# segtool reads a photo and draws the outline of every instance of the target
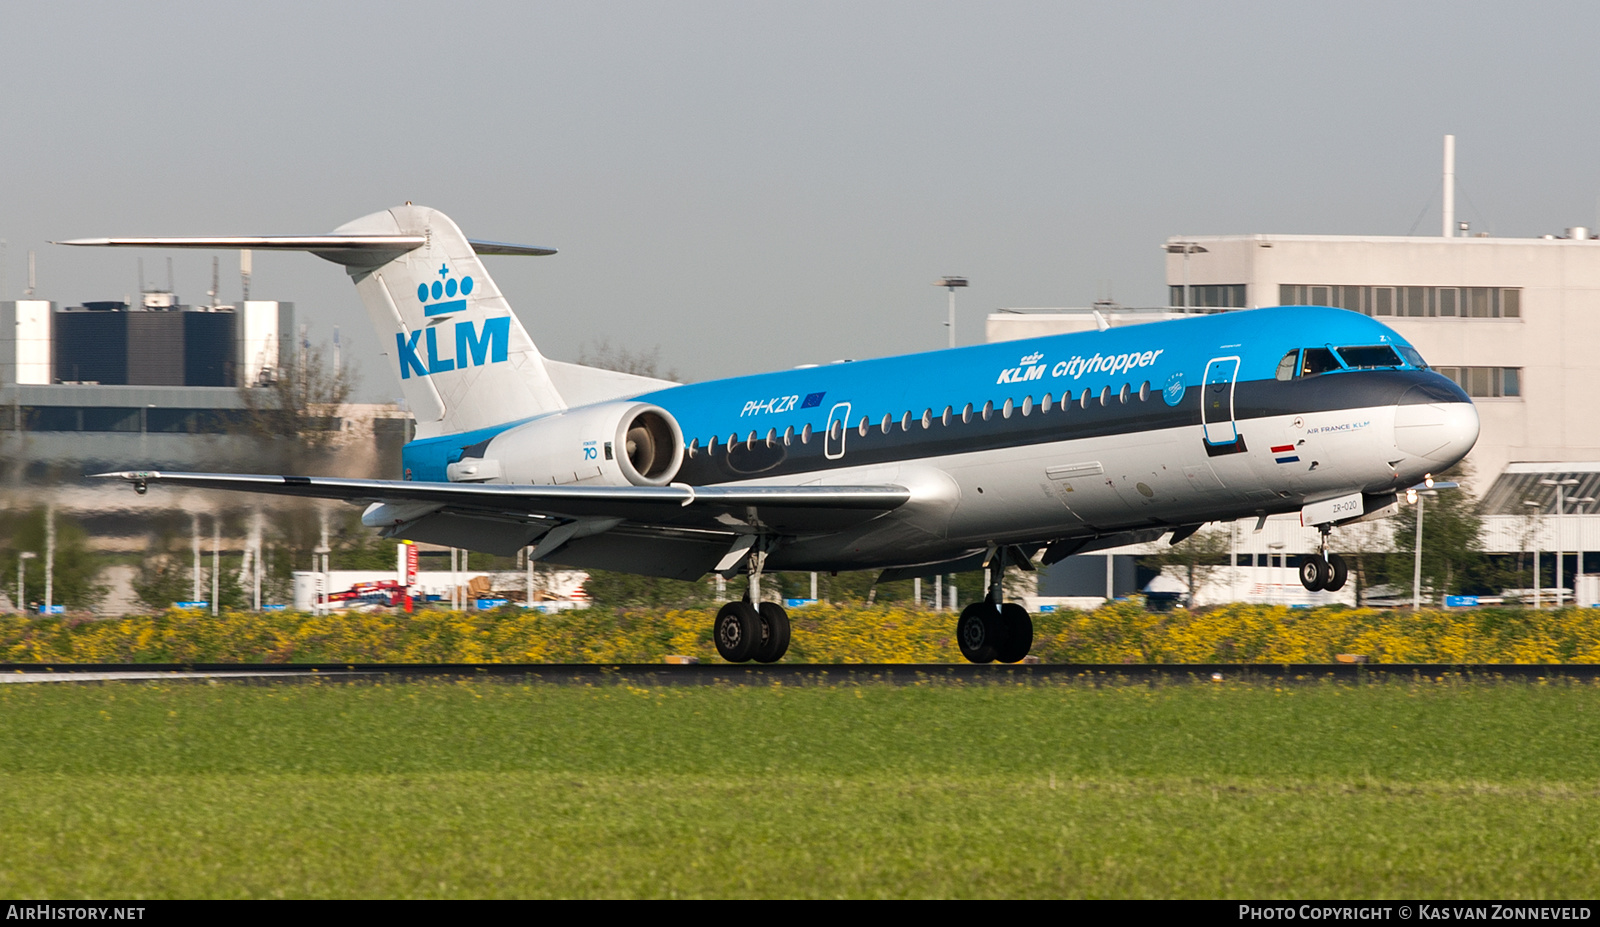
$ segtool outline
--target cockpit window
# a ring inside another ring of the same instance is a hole
[[[1279,363],[1276,373],[1276,379],[1280,381],[1287,381],[1293,379],[1295,375],[1299,351],[1295,349],[1287,353]]]
[[[1337,349],[1340,357],[1349,368],[1356,369],[1394,368],[1404,366],[1400,356],[1389,345],[1372,345],[1370,346],[1353,346],[1341,347]]]
[[[1309,376],[1341,369],[1331,350],[1324,348],[1308,348],[1303,353],[1300,371],[1300,376]]]
[[[1427,364],[1419,352],[1415,348],[1408,345],[1399,345],[1396,348],[1404,358],[1408,364],[1418,369],[1429,369]]]

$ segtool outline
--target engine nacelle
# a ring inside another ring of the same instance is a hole
[[[575,484],[663,486],[675,479],[684,457],[684,442],[679,425],[667,411],[650,403],[623,401],[585,406],[550,415],[504,431],[480,446],[469,448],[461,460],[448,466],[448,476],[451,481],[571,485]]]

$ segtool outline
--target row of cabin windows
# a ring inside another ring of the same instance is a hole
[[[1377,317],[1495,318],[1520,318],[1520,288],[1466,287],[1301,285],[1282,284],[1280,288],[1280,304],[1285,305],[1312,305],[1342,308]]]
[[[926,408],[919,417],[908,409],[897,418],[887,412],[878,420],[864,415],[853,428],[859,436],[866,437],[875,429],[885,436],[897,428],[902,432],[909,432],[916,423],[924,430],[932,428],[935,420],[946,427],[956,421],[967,424],[978,418],[987,422],[997,413],[1006,420],[1019,413],[1025,417],[1037,411],[1042,414],[1057,408],[1063,411],[1074,404],[1085,410],[1095,401],[1101,406],[1109,406],[1114,402],[1125,404],[1135,399],[1141,402],[1147,401],[1153,393],[1151,382],[1145,381],[1136,388],[1125,382],[1115,394],[1108,385],[1097,393],[1087,387],[1075,398],[1070,391],[1055,397],[1047,393],[1036,403],[1031,394],[1018,403],[1008,398],[998,408],[991,399],[978,408],[969,402],[959,412],[949,405],[939,414]],[[727,436],[725,447],[742,443],[750,450],[763,441],[766,447],[790,446],[797,437],[801,444],[808,444],[816,433],[809,422],[798,431],[791,425],[781,433],[771,427],[763,438],[753,429],[742,439],[737,433]],[[837,441],[850,426],[841,419],[831,424],[832,436]],[[719,436],[712,436],[702,448],[709,453],[715,451],[722,442]],[[691,440],[686,450],[689,457],[694,457],[702,449],[698,438]]]

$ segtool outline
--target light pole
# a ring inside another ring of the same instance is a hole
[[[1529,532],[1534,541],[1533,575],[1535,599],[1534,606],[1537,610],[1542,607],[1541,596],[1540,555],[1541,546],[1536,532]],[[1524,506],[1529,507],[1529,514],[1536,517],[1540,515],[1541,504],[1530,500],[1522,502]],[[1542,529],[1542,518],[1535,524]]]
[[[27,560],[37,558],[36,552],[28,551],[19,552],[16,603],[19,612],[26,614],[26,604],[24,593],[25,564]]]
[[[1569,478],[1560,480],[1550,479],[1541,479],[1538,484],[1556,487],[1557,502],[1555,588],[1558,609],[1564,605],[1563,561],[1564,555],[1562,533],[1564,522],[1564,491],[1566,486],[1577,485],[1579,480]]]
[[[1578,588],[1581,581],[1586,574],[1584,567],[1584,557],[1585,547],[1584,540],[1585,534],[1584,530],[1585,522],[1583,516],[1588,513],[1580,511],[1576,539],[1577,546],[1576,567],[1574,578],[1574,606],[1583,606],[1578,597]],[[1581,506],[1586,506],[1596,502],[1595,496],[1584,496],[1569,500]]]
[[[1280,580],[1279,570],[1274,566],[1273,559],[1275,555],[1281,560],[1286,556],[1282,552],[1285,546],[1283,542],[1274,541],[1268,544],[1269,550],[1269,581],[1276,589],[1274,596],[1278,604],[1286,604],[1285,586]]]
[[[943,276],[940,281],[936,281],[933,285],[946,287],[949,293],[948,306],[948,346],[953,349],[956,345],[955,320],[955,289],[969,287],[968,279],[961,276]]]
[[[1406,491],[1407,500],[1416,504],[1417,516],[1414,547],[1413,612],[1419,611],[1421,602],[1421,575],[1424,505],[1424,496],[1437,496],[1437,490],[1430,488],[1412,488]],[[1431,487],[1433,482],[1430,476],[1423,486]]]
[[[1193,305],[1192,292],[1189,280],[1189,256],[1194,253],[1209,253],[1207,249],[1193,242],[1172,242],[1165,245],[1164,249],[1167,254],[1183,254],[1183,305],[1185,309]]]

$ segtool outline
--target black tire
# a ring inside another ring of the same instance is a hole
[[[761,621],[763,634],[760,642],[753,653],[753,659],[760,663],[775,663],[784,656],[790,643],[790,624],[786,611],[776,603],[762,602],[757,609]]]
[[[1345,559],[1335,553],[1328,556],[1329,577],[1323,587],[1327,591],[1337,591],[1345,585],[1348,577],[1348,568]]]
[[[1031,617],[1021,605],[1014,603],[1004,603],[1000,610],[1000,618],[1005,627],[1004,643],[997,647],[997,661],[1009,664],[1018,662],[1028,655],[1034,638],[1034,631]]]
[[[1328,564],[1318,555],[1309,555],[1301,557],[1299,567],[1299,576],[1304,588],[1310,591],[1318,591],[1324,588],[1328,579]]]
[[[958,620],[957,631],[958,644],[964,657],[974,664],[992,663],[997,655],[997,647],[1004,639],[1003,628],[998,611],[995,606],[987,602],[975,602],[964,608]]]
[[[719,653],[727,662],[740,663],[750,660],[762,637],[762,622],[755,608],[747,603],[741,601],[727,603],[719,610],[714,623],[714,640]]]

